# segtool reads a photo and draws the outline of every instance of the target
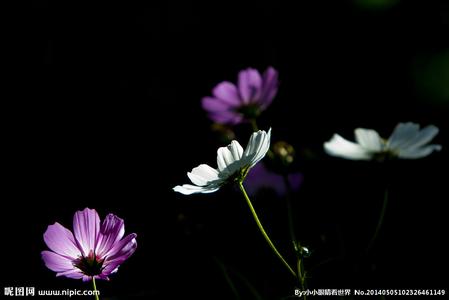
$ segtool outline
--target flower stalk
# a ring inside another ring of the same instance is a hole
[[[96,285],[95,276],[93,276],[92,279],[93,288],[94,292],[95,300],[99,300],[98,292],[97,289]]]
[[[368,253],[373,246],[378,236],[384,221],[385,214],[387,207],[388,203],[389,195],[388,189],[386,189],[384,193],[383,203],[382,206],[378,222],[374,233],[370,241],[366,250]]]
[[[304,259],[304,250],[301,246],[296,237],[294,226],[293,213],[291,199],[291,187],[289,183],[287,175],[284,174],[283,179],[284,177],[284,183],[286,187],[286,200],[287,206],[288,220],[290,236],[294,249],[297,261],[296,265],[297,269],[297,276],[300,288],[303,292],[306,287],[305,280],[306,282],[306,275],[305,271],[303,257]],[[304,294],[304,300],[307,298]]]
[[[238,183],[240,191],[241,191],[249,207],[255,221],[260,231],[272,250],[275,254],[281,261],[291,274],[296,278],[298,277],[294,270],[290,267],[290,266],[277,249],[269,237],[264,228],[258,217],[258,216],[249,198],[243,185],[242,181],[239,181]]]

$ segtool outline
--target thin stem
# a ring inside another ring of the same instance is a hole
[[[305,281],[306,276],[304,268],[304,263],[302,258],[298,258],[297,261],[298,277],[300,285],[301,290],[304,291],[305,291],[306,288]],[[304,292],[303,297],[303,299],[306,300],[307,298],[306,294]]]
[[[283,177],[286,188],[287,193],[286,194],[286,201],[287,205],[288,219],[290,236],[294,246],[295,252],[296,253],[299,251],[296,236],[294,229],[294,224],[292,208],[291,199],[291,188],[288,180],[288,176],[284,173]]]
[[[388,196],[388,189],[385,189],[384,197],[381,211],[376,229],[370,241],[366,250],[366,252],[369,252],[377,238],[383,223],[386,210],[388,202],[389,197]]]
[[[264,228],[261,223],[253,206],[243,186],[242,182],[239,182],[239,187],[250,209],[256,223],[265,239],[268,243],[271,248],[276,255],[282,262],[289,271],[294,277],[297,277],[296,273],[293,270],[283,257],[276,248],[270,239]]]
[[[98,292],[96,286],[95,278],[96,277],[92,276],[92,281],[94,292],[95,300],[99,300]]]
[[[300,245],[296,238],[294,222],[293,221],[293,212],[291,198],[291,189],[289,181],[288,183],[288,178],[285,173],[282,177],[284,180],[285,187],[287,192],[285,197],[287,204],[288,225],[290,233],[290,239],[292,240],[293,248],[296,258],[296,263],[299,285],[303,291],[304,289],[304,279],[302,278],[302,274],[301,269],[303,264],[302,262],[302,258],[300,254]]]
[[[286,198],[288,218],[289,228],[290,235],[297,261],[297,275],[300,287],[303,292],[306,288],[305,283],[305,275],[304,264],[301,246],[296,237],[294,226],[293,212],[291,200],[292,189],[288,180],[288,175],[284,173],[283,177],[286,190]],[[307,298],[304,294],[304,300]]]
[[[235,270],[234,271],[235,275],[245,284],[249,291],[253,296],[256,300],[263,300],[262,296],[261,296],[257,290],[251,283],[248,279],[239,272]]]
[[[220,268],[223,274],[223,275],[231,290],[234,295],[235,299],[239,300],[240,299],[241,299],[240,295],[231,278],[230,277],[226,267],[225,266],[219,259],[214,257],[214,259]]]
[[[255,118],[251,118],[253,119],[250,119],[251,126],[254,132],[258,131],[259,130],[258,127],[257,122]]]

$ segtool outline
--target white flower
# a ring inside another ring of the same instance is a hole
[[[382,139],[375,130],[359,128],[355,129],[355,138],[357,143],[349,141],[336,134],[328,142],[324,143],[324,149],[330,155],[353,160],[369,160],[375,158],[383,158],[390,156],[406,159],[415,159],[424,157],[429,155],[434,151],[439,151],[442,149],[441,145],[426,145],[438,134],[439,130],[436,126],[430,125],[420,130],[420,125],[409,122],[407,123],[399,123],[395,128],[388,140]]]
[[[217,161],[218,169],[215,169],[206,164],[202,164],[186,174],[194,185],[189,184],[179,185],[173,188],[174,191],[187,195],[198,193],[211,193],[216,191],[224,184],[232,180],[243,180],[250,168],[251,168],[265,156],[270,146],[271,127],[268,133],[262,130],[252,133],[245,151],[238,142],[234,140],[226,147],[219,148],[217,152]]]

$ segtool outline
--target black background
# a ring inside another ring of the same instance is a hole
[[[210,123],[200,105],[200,99],[209,94],[214,85],[223,80],[235,81],[238,71],[251,66],[263,71],[269,64],[279,70],[281,85],[276,99],[260,120],[261,128],[273,127],[273,140],[287,140],[296,147],[298,158],[295,168],[304,174],[304,184],[293,200],[298,237],[313,251],[305,266],[310,269],[309,288],[446,288],[447,248],[447,183],[448,99],[436,101],[417,87],[413,64],[417,57],[431,57],[449,50],[449,7],[447,1],[401,1],[389,8],[371,10],[347,1],[301,1],[300,2],[260,1],[247,2],[233,1],[205,3],[186,1],[69,4],[49,1],[28,2],[4,10],[2,112],[2,206],[1,287],[32,286],[45,289],[90,288],[87,283],[58,277],[41,262],[40,251],[46,249],[42,236],[47,226],[57,221],[70,228],[74,212],[85,207],[96,208],[102,218],[110,211],[125,219],[126,231],[138,233],[138,250],[108,282],[98,282],[104,299],[125,299],[136,296],[164,299],[175,296],[202,299],[232,299],[233,295],[220,266],[224,266],[244,299],[252,299],[244,278],[254,286],[265,299],[278,299],[293,295],[294,283],[260,236],[241,195],[230,187],[210,195],[182,196],[171,191],[172,186],[187,182],[186,172],[201,163],[215,164],[215,150],[221,145],[210,129]],[[406,121],[437,125],[441,131],[434,141],[443,145],[443,151],[421,160],[385,164],[347,161],[326,156],[321,146],[335,131],[350,139],[355,127],[375,128],[386,138],[397,123]],[[265,225],[283,253],[292,261],[288,240],[285,203],[268,192],[253,200]],[[385,186],[390,186],[390,202],[381,236],[369,255],[362,254],[376,225]],[[242,124],[237,129],[238,139],[245,146],[251,127]]]

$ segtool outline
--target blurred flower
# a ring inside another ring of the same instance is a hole
[[[415,79],[415,85],[420,95],[420,98],[425,101],[433,101],[437,103],[445,104],[449,104],[449,49],[436,54],[421,54],[414,59],[413,68],[413,72]]]
[[[254,119],[264,110],[270,105],[277,93],[278,85],[278,72],[273,68],[269,66],[262,76],[257,70],[250,68],[240,71],[238,77],[238,82],[237,86],[230,82],[225,81],[218,84],[212,91],[213,97],[204,97],[202,100],[202,107],[208,112],[209,118],[215,122],[223,124],[237,124],[243,121]]]
[[[217,152],[217,161],[218,169],[215,169],[206,164],[202,164],[186,174],[194,185],[189,184],[179,185],[173,188],[174,191],[187,195],[197,193],[211,193],[216,191],[223,185],[231,181],[242,181],[246,176],[249,170],[266,155],[270,145],[271,129],[267,133],[262,130],[252,133],[245,151],[236,140],[232,141],[228,146],[219,148]]]
[[[285,168],[285,167],[289,167],[293,162],[295,157],[295,150],[292,145],[284,141],[279,141],[275,143],[274,142],[273,148],[272,146],[274,156],[273,154],[271,157],[272,159],[281,166]]]
[[[222,124],[214,123],[211,126],[211,131],[215,133],[219,140],[220,144],[225,144],[229,143],[236,138],[234,132],[230,126]]]
[[[360,8],[370,10],[382,10],[390,8],[399,3],[399,0],[353,0],[354,3]]]
[[[359,128],[355,129],[355,138],[357,143],[350,142],[336,133],[329,142],[324,143],[324,149],[330,155],[355,160],[384,159],[388,157],[396,157],[406,159],[415,159],[424,157],[429,155],[434,151],[439,151],[442,147],[439,145],[427,145],[438,133],[439,129],[436,126],[430,125],[420,130],[420,125],[409,122],[407,123],[399,123],[394,130],[388,140],[383,140],[375,130]]]
[[[285,196],[287,192],[287,188],[283,176],[271,171],[267,169],[264,163],[260,163],[253,167],[252,171],[247,175],[245,182],[245,187],[249,195],[254,195],[260,190],[266,188],[273,189],[279,197]],[[287,175],[288,181],[292,190],[297,191],[302,183],[303,179],[303,175],[300,173],[292,173]]]
[[[49,226],[44,234],[44,240],[46,244],[52,251],[42,251],[41,254],[45,264],[50,270],[57,272],[57,276],[61,276],[88,281],[93,278],[100,279],[109,280],[108,276],[117,271],[120,264],[121,264],[135,252],[137,246],[135,233],[130,234],[123,238],[125,230],[123,220],[112,214],[107,215],[101,226],[98,214],[94,209],[85,208],[83,211],[77,211],[74,216],[73,223],[73,230],[74,234],[69,230],[58,223]]]

